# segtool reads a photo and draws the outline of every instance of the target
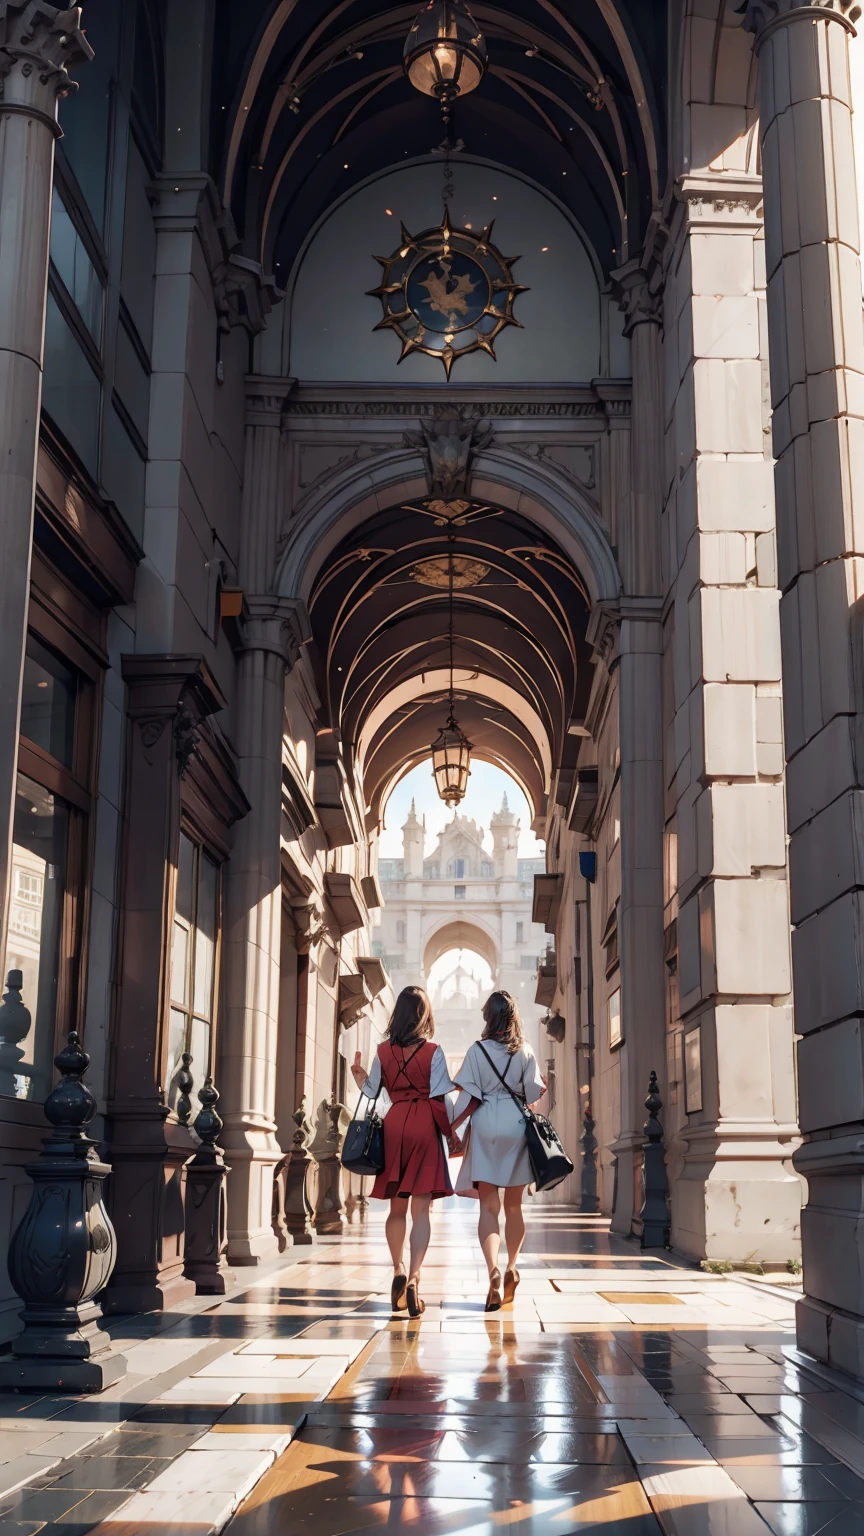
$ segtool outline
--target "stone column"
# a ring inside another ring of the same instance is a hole
[[[664,1115],[675,1249],[698,1259],[785,1261],[798,1257],[801,1187],[790,1160],[797,1144],[784,817],[780,647],[766,361],[764,357],[761,184],[755,176],[707,170],[680,178],[665,245],[664,333],[668,450],[663,540],[667,666],[664,694],[669,891],[665,950],[677,972],[677,1005],[670,1021],[670,1085]]]
[[[80,29],[81,9],[61,10],[29,0],[9,0],[0,10],[0,545],[4,554],[0,563],[0,792],[0,957],[4,953],[8,886],[11,875],[11,847],[23,661],[26,632],[38,438],[39,434],[51,197],[58,100],[73,87],[67,68],[94,56]]]
[[[864,1378],[864,921],[861,856],[864,797],[861,595],[864,590],[864,393],[864,333],[847,45],[859,7],[846,0],[750,0],[744,20],[758,54],[781,607],[795,993],[800,1123],[806,1138],[794,1162],[809,1183],[809,1198],[802,1220],[805,1296],[798,1308],[798,1343],[817,1358]]]
[[[223,1145],[231,1169],[228,1191],[229,1261],[253,1266],[278,1255],[278,1242],[272,1226],[273,1177],[283,1153],[276,1136],[276,1069],[279,1023],[282,896],[281,857],[282,751],[286,671],[305,636],[296,602],[272,594],[279,527],[286,511],[282,411],[290,385],[263,378],[249,378],[247,401],[247,432],[239,577],[246,593],[245,647],[238,664],[235,740],[239,756],[239,777],[251,809],[237,829],[226,885],[224,1022],[219,1046]]]
[[[624,1046],[621,1062],[621,1129],[613,1148],[618,1158],[617,1202],[611,1225],[623,1234],[632,1231],[642,1203],[640,1175],[645,1085],[653,1069],[663,1074],[665,1062],[665,997],[663,967],[663,800],[661,532],[663,431],[660,303],[639,263],[633,261],[613,275],[630,338],[633,385],[630,448],[632,495],[618,517],[618,534],[624,592],[617,610],[618,629],[621,831],[621,895],[618,921]]]
[[[225,707],[225,701],[199,656],[131,656],[122,658],[123,675],[129,691],[122,925],[118,961],[118,996],[110,1070],[107,1136],[112,1150],[111,1209],[118,1242],[118,1259],[104,1301],[105,1311],[126,1312],[165,1309],[195,1294],[195,1284],[184,1276],[184,1226],[185,1164],[196,1148],[187,1128],[171,1115],[166,1101],[167,1047],[170,1010],[170,956],[180,829],[180,779],[195,743],[195,726],[202,718]]]

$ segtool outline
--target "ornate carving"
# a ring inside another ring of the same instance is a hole
[[[92,1300],[109,1280],[116,1258],[116,1238],[102,1198],[102,1184],[112,1169],[97,1159],[94,1140],[86,1133],[96,1111],[96,1100],[82,1079],[91,1059],[81,1048],[75,1031],[54,1061],[61,1078],[45,1102],[44,1113],[53,1129],[38,1159],[25,1167],[34,1184],[29,1206],[11,1241],[7,1266],[13,1286],[26,1304],[21,1314],[25,1328],[13,1343],[14,1359],[0,1363],[0,1387],[69,1392],[96,1392],[125,1374],[125,1359],[110,1352],[111,1338],[98,1327],[102,1309]]]
[[[846,25],[850,31],[854,31],[854,23],[858,21],[862,13],[862,6],[853,0],[745,0],[745,4],[739,7],[739,14],[743,14],[742,29],[756,35],[756,48],[760,45],[767,30],[773,30],[793,19],[803,19],[814,12],[820,12],[825,20],[834,19]]]
[[[287,1164],[285,1179],[284,1206],[285,1227],[296,1245],[308,1245],[313,1241],[310,1218],[314,1213],[307,1190],[307,1173],[313,1162],[307,1147],[312,1128],[306,1116],[307,1102],[304,1096],[292,1117],[296,1127],[292,1140],[292,1148]]]
[[[447,502],[470,495],[470,483],[472,462],[477,453],[490,445],[493,439],[492,427],[482,425],[476,416],[469,415],[460,407],[446,405],[435,407],[430,422],[422,420],[419,432],[407,432],[404,437],[405,446],[418,449],[424,461],[429,495]]]
[[[637,258],[610,273],[614,296],[625,316],[624,333],[629,337],[636,326],[647,323],[661,326],[663,318],[663,304],[659,270],[646,271]]]
[[[317,1112],[315,1136],[309,1150],[317,1165],[317,1184],[313,1222],[316,1232],[322,1235],[340,1234],[343,1229],[343,1198],[340,1157],[346,1129],[350,1121],[350,1112],[334,1098],[331,1102],[323,1100]]]
[[[30,111],[41,117],[47,117],[52,130],[56,133],[56,105],[59,99],[78,87],[68,74],[69,67],[93,59],[93,51],[80,28],[81,10],[78,6],[62,10],[40,0],[0,0],[0,111]],[[20,79],[19,89],[13,95],[4,84],[14,72]]]
[[[286,416],[313,417],[407,418],[418,419],[431,418],[443,408],[437,402],[402,400],[291,400],[286,403]],[[599,399],[575,400],[541,400],[530,401],[495,401],[461,404],[459,410],[463,420],[538,418],[571,418],[602,417],[603,411]]]
[[[175,716],[173,729],[175,752],[180,779],[185,777],[192,757],[196,754],[200,741],[199,720],[185,700],[181,700]]]

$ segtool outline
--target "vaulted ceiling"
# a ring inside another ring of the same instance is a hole
[[[247,256],[286,277],[305,238],[327,209],[355,186],[388,168],[431,157],[443,136],[437,103],[415,91],[402,72],[402,48],[420,1],[351,0],[222,0],[212,99],[214,174],[221,184],[242,235]],[[478,89],[455,106],[453,130],[468,156],[523,174],[573,212],[606,271],[637,251],[662,189],[664,162],[662,91],[666,56],[666,0],[476,0],[471,9],[488,42],[489,69]]]
[[[579,741],[570,730],[583,719],[593,670],[584,637],[589,606],[577,572],[557,545],[518,513],[481,503],[470,504],[456,528],[420,501],[381,512],[339,544],[319,574],[309,603],[319,684],[330,726],[341,733],[346,765],[358,762],[369,809],[375,821],[396,778],[429,755],[430,744],[446,718],[449,674],[449,577],[452,558],[454,586],[454,653],[457,717],[479,756],[507,767],[522,784],[539,816],[555,765],[563,763]]]

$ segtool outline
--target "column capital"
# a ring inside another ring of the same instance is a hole
[[[773,31],[794,21],[837,20],[855,35],[854,23],[861,17],[862,7],[854,0],[746,0],[740,9],[743,14],[742,28],[755,35],[754,47],[758,51],[762,44]]]
[[[297,599],[268,594],[247,597],[248,613],[242,624],[244,651],[268,651],[280,657],[290,669],[298,659],[301,649],[311,639],[311,628],[305,604]]]
[[[651,324],[661,328],[663,317],[662,286],[658,269],[647,271],[640,259],[636,258],[610,273],[613,294],[625,317],[624,334],[629,337],[638,325]]]
[[[93,59],[93,50],[81,29],[81,8],[60,9],[41,0],[0,0],[0,113],[25,112],[47,120],[55,134],[59,134],[56,119],[57,100],[78,86],[68,73],[69,67]]]

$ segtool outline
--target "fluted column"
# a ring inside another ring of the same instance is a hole
[[[758,55],[781,610],[796,1023],[801,1130],[807,1135],[793,1162],[810,1186],[802,1223],[805,1297],[797,1309],[800,1346],[845,1371],[864,1378],[864,1055],[861,1044],[861,1016],[864,1012],[864,919],[861,862],[864,756],[860,607],[864,581],[864,521],[861,501],[864,478],[864,341],[848,51],[858,6],[844,0],[750,0],[744,19]]]
[[[0,955],[4,949],[23,662],[27,617],[37,449],[39,428],[52,180],[58,99],[74,87],[67,68],[94,56],[80,29],[81,9],[61,10],[34,0],[8,0],[0,9],[0,548],[0,744]]]
[[[665,999],[663,965],[663,798],[661,532],[663,424],[660,303],[639,263],[633,261],[614,275],[630,343],[633,385],[630,440],[631,494],[629,505],[619,511],[618,534],[624,590],[618,609],[621,835],[621,896],[618,922],[624,1045],[621,1061],[621,1130],[614,1146],[618,1161],[618,1196],[613,1217],[614,1229],[629,1234],[641,1208],[641,1187],[637,1187],[638,1151],[641,1147],[645,1084],[652,1068],[661,1068],[665,1058]]]

